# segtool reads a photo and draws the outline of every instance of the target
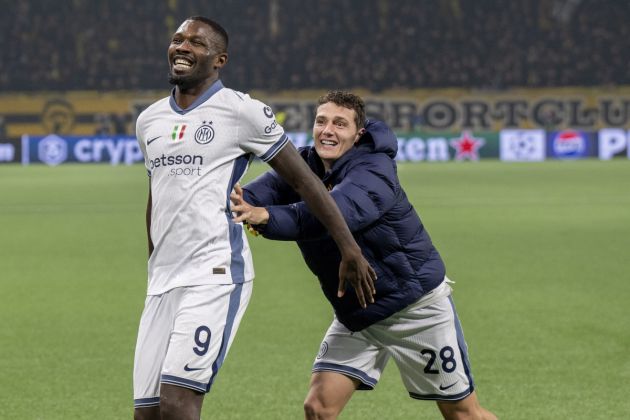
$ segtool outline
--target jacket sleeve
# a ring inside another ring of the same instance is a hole
[[[384,155],[371,155],[370,159],[357,163],[353,163],[353,167],[349,170],[339,184],[334,187],[331,194],[342,214],[351,232],[357,232],[377,221],[394,205],[399,188],[394,166],[390,159]],[[328,235],[327,231],[311,213],[305,203],[301,201],[292,204],[267,206],[270,217],[268,223],[262,231],[263,236],[270,239],[283,240],[318,240]]]
[[[292,189],[276,172],[272,170],[264,173],[253,180],[243,187],[243,196],[244,200],[253,205],[259,207],[266,207],[272,205],[287,204],[300,199]]]

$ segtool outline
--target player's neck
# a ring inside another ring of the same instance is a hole
[[[203,94],[208,88],[218,80],[218,76],[214,76],[204,80],[204,81],[194,86],[190,87],[183,88],[180,86],[176,86],[175,93],[174,97],[175,101],[180,108],[185,110],[193,104],[197,98]]]

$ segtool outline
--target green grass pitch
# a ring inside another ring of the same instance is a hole
[[[518,164],[484,161],[478,163],[400,164],[400,178],[446,262],[449,276],[455,281],[454,296],[466,336],[480,401],[502,419],[622,419],[630,413],[627,395],[630,374],[630,160],[603,161],[589,161]],[[0,419],[123,419],[132,417],[131,375],[136,331],[146,289],[146,247],[144,222],[147,182],[142,165],[128,167],[66,165],[58,167],[1,165],[0,171]],[[313,276],[307,271],[294,244],[251,238],[257,274],[253,298],[231,351],[203,407],[204,419],[302,419],[302,402],[307,389],[311,364],[332,314]],[[435,404],[409,399],[401,383],[395,365],[391,363],[373,392],[358,392],[342,415],[342,419],[439,419]],[[259,163],[251,168],[249,176],[267,168]]]

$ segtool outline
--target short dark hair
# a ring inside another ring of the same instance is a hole
[[[331,102],[335,104],[355,111],[355,122],[359,130],[364,127],[366,122],[365,105],[361,97],[350,92],[344,91],[330,91],[327,93],[319,97],[317,103],[318,107],[326,103]]]
[[[226,30],[217,22],[207,17],[203,16],[192,16],[186,19],[187,20],[199,21],[204,23],[211,27],[211,28],[218,38],[217,46],[222,53],[227,51],[229,38]]]

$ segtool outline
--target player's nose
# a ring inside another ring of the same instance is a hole
[[[331,122],[324,125],[322,132],[324,134],[332,135],[334,131],[334,124],[332,124]]]
[[[181,42],[182,43],[177,44],[176,48],[176,51],[190,51],[191,47],[191,46],[190,42],[186,39]]]

